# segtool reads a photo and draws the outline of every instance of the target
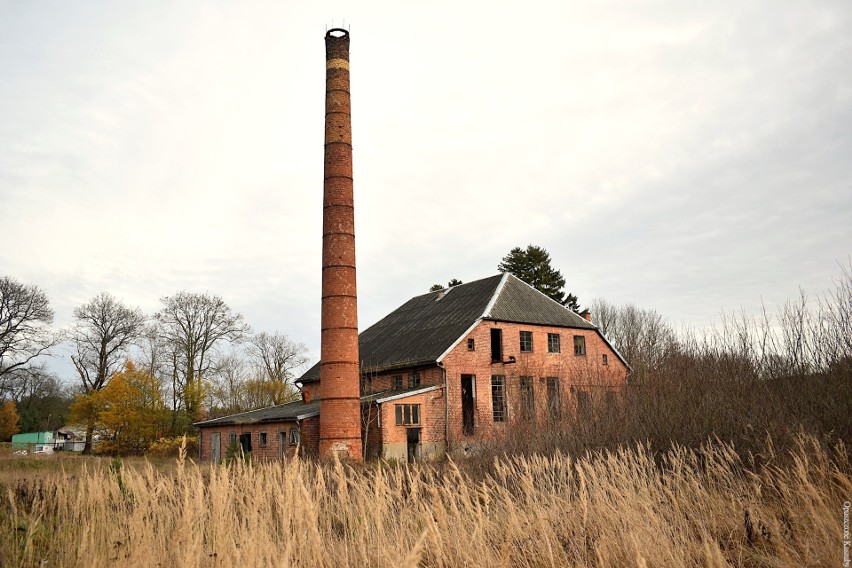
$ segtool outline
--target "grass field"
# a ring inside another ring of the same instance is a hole
[[[355,468],[304,461],[268,465],[198,466],[187,460],[152,463],[142,459],[119,461],[106,458],[6,459],[0,465],[0,566],[358,566],[672,566],[841,566],[843,503],[852,496],[849,454],[844,444],[828,446],[804,435],[790,452],[776,452],[769,442],[759,460],[743,459],[727,444],[708,445],[698,450],[674,449],[657,455],[641,447],[591,453],[576,460],[558,452],[548,457],[508,457],[496,460],[485,472],[469,473],[450,462],[433,466],[394,467],[373,465]]]

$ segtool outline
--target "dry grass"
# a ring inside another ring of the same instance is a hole
[[[0,513],[0,565],[7,566],[442,566],[838,566],[842,555],[842,504],[852,496],[849,455],[842,443],[828,448],[812,437],[802,437],[791,452],[778,456],[768,444],[760,466],[745,464],[729,445],[715,444],[696,450],[678,448],[656,455],[642,447],[591,453],[577,461],[563,454],[498,459],[488,475],[476,478],[448,463],[436,469],[430,466],[353,468],[302,461],[278,464],[200,467],[186,460],[162,470],[149,463],[90,460],[72,468],[31,470],[4,468],[0,475],[3,492]]]

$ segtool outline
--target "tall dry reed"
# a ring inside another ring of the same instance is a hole
[[[159,469],[147,462],[122,467],[118,461],[92,461],[77,471],[0,474],[0,483],[5,488],[0,509],[0,566],[201,566],[218,567],[241,566],[412,566],[460,567],[465,566],[839,566],[842,552],[842,504],[852,496],[849,455],[844,445],[827,446],[814,437],[801,436],[790,453],[779,455],[768,441],[761,466],[742,459],[729,444],[711,444],[695,450],[677,446],[659,455],[644,447],[594,452],[576,460],[561,453],[497,459],[487,476],[474,477],[450,463],[438,468],[427,466],[354,468],[296,460],[285,464],[201,466],[182,460],[174,467]]]

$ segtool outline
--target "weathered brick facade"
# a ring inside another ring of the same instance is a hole
[[[447,374],[449,413],[448,437],[450,442],[472,442],[502,434],[515,423],[522,420],[520,409],[520,377],[531,377],[534,406],[534,422],[546,422],[548,417],[547,396],[547,377],[558,378],[560,406],[563,412],[572,412],[576,406],[576,393],[617,389],[625,384],[628,368],[595,330],[577,329],[488,321],[483,321],[454,348],[442,361]],[[463,435],[461,393],[462,375],[475,375],[475,405],[474,435]],[[493,374],[505,376],[506,419],[500,423],[493,420],[492,379]],[[491,329],[500,329],[502,333],[502,362],[492,363],[491,346]],[[520,331],[532,332],[532,352],[520,351]],[[557,334],[560,339],[560,353],[548,352],[548,333]],[[574,336],[584,337],[585,355],[574,355]],[[468,350],[468,339],[474,339],[474,351]],[[607,355],[607,364],[603,363],[603,355]]]

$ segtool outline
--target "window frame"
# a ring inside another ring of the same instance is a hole
[[[521,353],[533,353],[533,331],[521,330],[519,333],[519,348]]]
[[[392,390],[403,390],[403,375],[392,375]]]
[[[421,384],[421,376],[419,372],[414,372],[408,375],[408,387],[411,388],[419,387]]]
[[[559,333],[548,333],[548,353],[552,353],[557,354],[561,353],[561,337]],[[555,340],[555,350],[554,347],[554,338]]]
[[[407,427],[414,426],[422,426],[422,421],[421,404],[417,403],[403,403],[394,405],[395,425]]]
[[[258,433],[258,447],[266,447],[268,443],[268,433],[265,431],[263,431]]]
[[[586,339],[584,335],[574,335],[574,356],[586,356]]]
[[[475,351],[475,339],[473,338],[468,338],[467,341],[467,349],[470,353]]]
[[[547,393],[547,400],[548,416],[552,421],[556,421],[560,419],[562,414],[562,398],[559,377],[546,377]]]
[[[608,365],[608,354],[602,354],[602,365]]]
[[[289,445],[296,446],[300,444],[300,428],[294,427],[289,430]]]
[[[491,382],[492,410],[492,416],[493,422],[506,422],[508,417],[507,404],[505,375],[491,375]]]
[[[504,354],[503,352],[502,337],[502,328],[490,328],[491,363],[502,363]]]
[[[534,384],[534,380],[532,376],[520,376],[519,383],[521,419],[525,421],[535,421],[535,405]]]

